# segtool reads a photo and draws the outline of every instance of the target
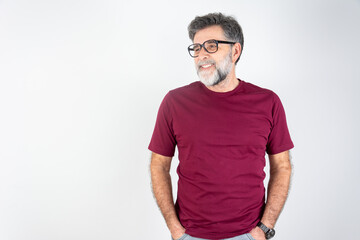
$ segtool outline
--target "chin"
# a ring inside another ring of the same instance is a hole
[[[210,74],[201,74],[201,73],[198,75],[200,80],[204,85],[209,86],[215,86],[217,85],[225,79],[226,78],[221,78],[218,73]]]
[[[201,82],[206,86],[212,86],[214,85],[210,83],[202,80],[200,79]]]
[[[209,86],[213,86],[217,85],[217,84],[222,81],[217,80],[219,79],[207,78],[201,78],[200,76],[200,80],[204,85]]]

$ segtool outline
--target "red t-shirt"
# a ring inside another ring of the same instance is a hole
[[[178,147],[179,163],[177,171],[179,177],[177,198],[175,206],[180,222],[186,228],[186,233],[194,237],[210,239],[217,239],[228,238],[247,233],[260,221],[265,203],[265,190],[263,182],[265,175],[265,153],[274,154],[288,150],[294,147],[287,126],[285,112],[279,97],[271,90],[265,89],[239,79],[239,85],[231,91],[222,93],[209,90],[205,85],[198,81],[182,87],[169,91],[161,103],[151,141],[148,148],[153,152],[166,156],[173,157],[176,145]]]

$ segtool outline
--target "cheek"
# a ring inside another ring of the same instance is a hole
[[[199,60],[195,59],[194,62],[196,68],[197,68]]]

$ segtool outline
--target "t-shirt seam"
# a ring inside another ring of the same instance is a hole
[[[283,144],[279,146],[275,147],[274,147],[271,149],[269,149],[273,151],[269,151],[270,154],[277,151],[278,150],[284,147],[288,147],[289,145],[289,147],[295,145],[291,142],[285,144]],[[284,151],[286,151],[285,149]]]
[[[173,95],[172,91],[169,91],[168,94],[168,100],[166,102],[166,106],[170,116],[169,115],[170,119],[170,123],[169,123],[171,128],[171,132],[173,137],[175,141],[174,151],[174,153],[177,145],[177,143],[176,136],[174,131],[174,127],[173,126],[174,120],[173,116],[174,116],[172,111],[173,111],[170,105],[175,105],[171,102],[173,101],[173,96],[171,95]]]

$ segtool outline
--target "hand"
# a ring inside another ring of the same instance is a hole
[[[176,240],[177,239],[181,238],[181,237],[185,232],[185,228],[182,227],[182,228],[177,229],[171,232],[172,238]]]
[[[255,240],[266,240],[265,235],[265,233],[258,227],[256,227],[250,231],[250,233]]]

